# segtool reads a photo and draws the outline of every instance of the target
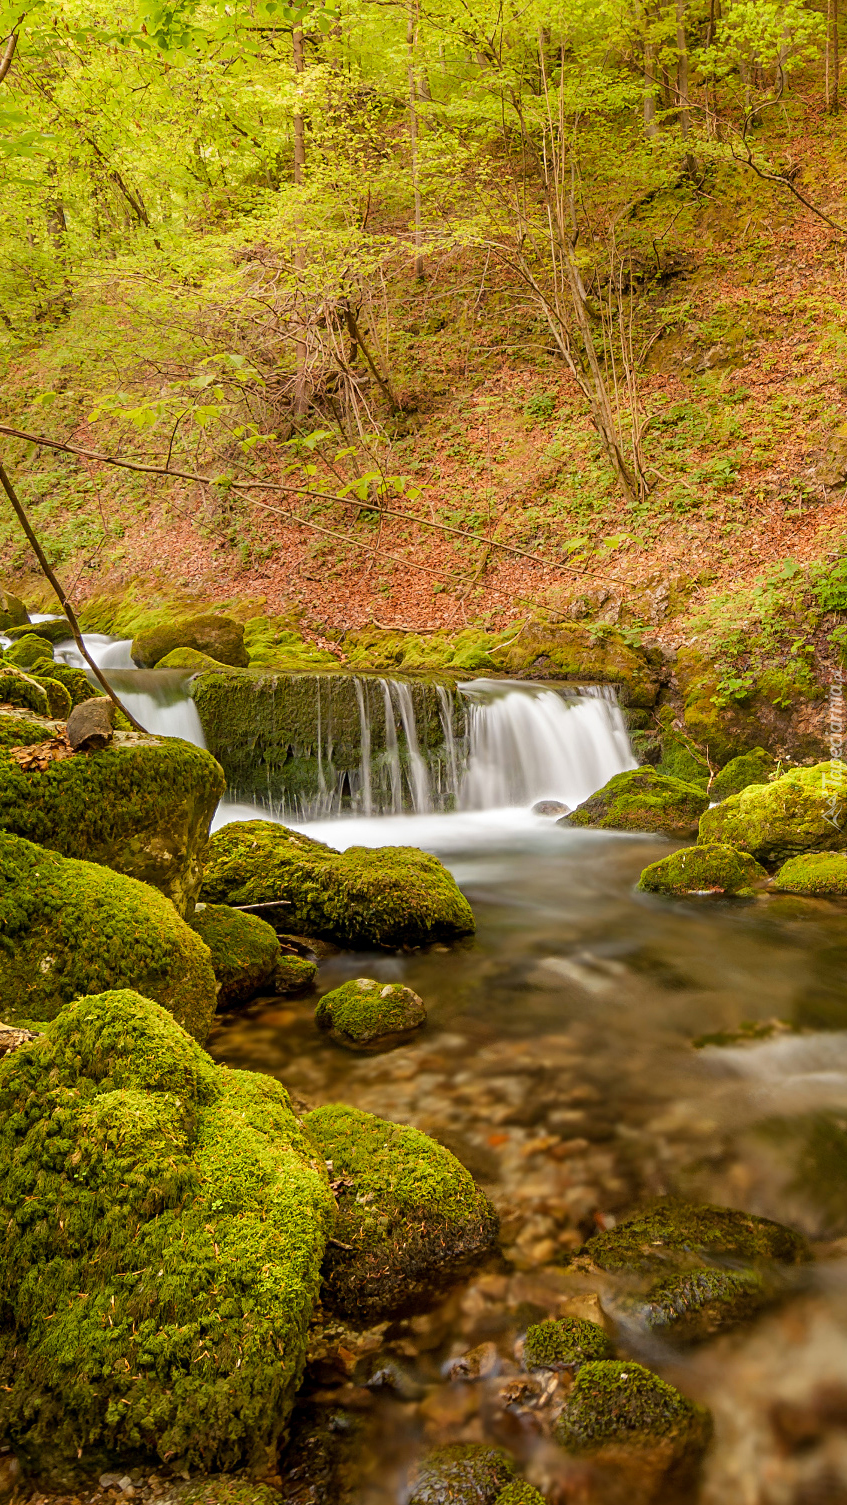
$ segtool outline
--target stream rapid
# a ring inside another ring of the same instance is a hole
[[[630,1352],[714,1411],[715,1433],[697,1500],[710,1505],[844,1505],[847,1493],[847,910],[843,903],[768,896],[745,902],[659,900],[633,891],[640,870],[672,849],[666,839],[563,828],[528,806],[543,796],[574,805],[619,769],[635,766],[619,713],[598,699],[562,716],[531,687],[500,688],[466,777],[465,807],[452,813],[388,813],[295,823],[332,846],[403,844],[430,851],[445,861],[474,908],[478,933],[464,944],[394,955],[330,953],[320,961],[319,994],[359,975],[409,985],[425,1000],[429,1024],[414,1042],[384,1054],[360,1056],[336,1047],[314,1027],[315,999],[262,999],[217,1020],[207,1048],[220,1063],[278,1076],[299,1105],[342,1101],[427,1131],[457,1154],[501,1213],[503,1252],[430,1312],[364,1333],[327,1329],[310,1365],[282,1478],[286,1501],[385,1505],[402,1502],[409,1461],[435,1442],[490,1440],[510,1446],[551,1501],[579,1499],[573,1467],[544,1443],[528,1409],[515,1401],[515,1345],[528,1322],[563,1311],[596,1315],[596,1294],[561,1263],[596,1228],[610,1227],[645,1196],[670,1191],[789,1222],[818,1244],[819,1259],[786,1301],[747,1326],[687,1350],[671,1350],[636,1330],[623,1333]],[[92,635],[88,642],[137,717],[157,733],[204,740],[184,673],[133,670],[126,645]],[[771,1019],[797,1026],[750,1044],[693,1046],[696,1038]],[[223,803],[216,823],[270,816],[262,807]],[[337,1455],[343,1462],[344,1489],[329,1482]],[[466,1380],[455,1379],[455,1361],[471,1351]],[[522,802],[509,799],[517,760]],[[56,654],[76,662],[74,645],[61,645]]]

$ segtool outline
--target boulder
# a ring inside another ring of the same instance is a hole
[[[47,643],[54,644],[71,639],[74,634],[69,620],[61,615],[36,623],[27,623],[7,629],[4,634],[14,642],[28,635],[35,635],[44,639]]]
[[[771,887],[776,891],[811,895],[847,896],[847,851],[822,851],[794,857],[785,862],[775,876]]]
[[[0,660],[0,703],[29,709],[43,716],[51,716],[50,703],[46,689],[36,678],[4,660]]]
[[[641,873],[637,887],[640,891],[678,895],[693,894],[721,894],[744,897],[752,896],[756,887],[767,881],[767,873],[750,854],[718,843],[708,843],[701,846],[687,847],[646,867]]]
[[[5,589],[0,589],[0,630],[6,631],[10,628],[22,626],[29,623],[29,612],[23,601],[17,596]]]
[[[256,916],[244,914],[225,905],[198,904],[190,923],[193,929],[209,949],[216,978],[219,986],[218,1008],[231,1008],[247,1002],[261,992],[270,993],[301,991],[310,985],[316,973],[316,965],[297,957],[283,957],[279,939],[271,926]]]
[[[549,1369],[575,1372],[582,1364],[611,1357],[614,1352],[613,1346],[604,1329],[596,1323],[581,1319],[567,1318],[550,1319],[529,1326],[524,1340],[523,1361],[527,1369]]]
[[[334,1311],[363,1325],[430,1305],[439,1293],[482,1257],[495,1243],[498,1226],[497,1215],[468,1172],[450,1152],[419,1130],[398,1125],[337,1103],[315,1109],[306,1116],[305,1126],[331,1168],[339,1209],[332,1243],[328,1247],[323,1269],[323,1303]]]
[[[769,867],[780,865],[789,858],[810,851],[841,851],[847,849],[847,764],[835,760],[807,767],[793,769],[772,783],[751,785],[703,814],[700,824],[700,843],[717,842],[748,851],[762,864]]]
[[[190,670],[196,673],[205,671],[221,673],[221,664],[207,654],[190,647],[179,647],[174,649],[157,662],[156,667],[160,669],[171,669]]]
[[[153,668],[164,658],[178,648],[190,648],[206,655],[218,664],[246,667],[250,660],[244,645],[244,626],[227,615],[208,614],[188,617],[174,623],[153,627],[140,632],[132,641],[131,652],[133,660],[141,668]]]
[[[749,752],[734,758],[724,766],[712,781],[709,793],[712,801],[721,801],[734,795],[753,784],[765,784],[778,767],[777,761],[765,748],[757,747]]]
[[[95,698],[107,699],[102,690],[94,687],[83,669],[59,662],[43,662],[34,665],[31,671],[32,677],[49,689],[48,680],[61,685],[68,693],[72,706],[76,706]],[[129,723],[125,723],[123,729],[128,729]]]
[[[545,799],[537,802],[532,806],[532,813],[537,815],[550,817],[555,816],[562,816],[570,813],[570,807],[558,800],[554,799]]]
[[[43,661],[51,664],[53,660],[53,646],[44,638],[31,632],[15,640],[10,647],[6,649],[3,655],[4,660],[26,670],[30,669],[36,662]]]
[[[210,821],[224,788],[223,772],[207,752],[177,738],[166,739],[116,732],[112,744],[104,750],[51,763],[44,771],[22,769],[12,760],[7,749],[0,747],[0,828],[72,857],[89,860],[145,881],[167,895],[181,914],[191,913],[199,886]]]
[[[426,1022],[426,1010],[420,997],[409,988],[398,984],[383,984],[372,979],[360,978],[348,982],[323,996],[315,1010],[315,1021],[319,1028],[328,1032],[334,1041],[351,1049],[365,1049],[386,1044],[421,1027]]]
[[[749,1319],[775,1298],[780,1286],[757,1269],[729,1269],[709,1266],[689,1269],[665,1276],[651,1285],[643,1296],[615,1303],[615,1317],[626,1316],[664,1340],[690,1342],[702,1340]]]
[[[613,776],[607,784],[558,823],[568,827],[584,827],[600,829],[662,833],[680,839],[696,835],[700,816],[708,807],[709,801],[702,789],[675,778],[660,774],[648,765]]]
[[[303,1370],[307,1329],[319,1285],[319,1267],[333,1210],[325,1169],[295,1117],[282,1084],[261,1074],[217,1068],[165,1010],[132,991],[81,998],[64,1009],[41,1038],[0,1061],[0,1293],[0,1437],[41,1480],[65,1489],[123,1462],[162,1459],[175,1471],[266,1468],[282,1435]]]
[[[216,985],[208,950],[162,894],[145,884],[89,862],[65,858],[15,836],[0,832],[0,1016],[8,1022],[52,1020],[63,1006],[77,995],[134,985],[168,1010],[189,1033],[204,1041],[215,1008]]]
[[[474,931],[474,915],[449,872],[438,859],[415,848],[391,847],[372,849],[353,846],[342,853],[307,836],[270,821],[257,820],[231,824],[216,832],[210,840],[201,896],[210,903],[250,904],[279,901],[290,907],[290,933],[311,935],[353,948],[417,946],[437,941],[450,941]]]
[[[72,710],[67,721],[67,738],[74,751],[85,750],[95,750],[106,746],[112,740],[116,706],[107,696],[93,697]]]
[[[467,1443],[453,1443],[434,1449],[420,1461],[411,1482],[407,1505],[496,1505],[504,1489],[515,1477],[515,1464],[500,1450],[483,1444]]]
[[[801,1264],[811,1258],[805,1238],[785,1225],[733,1209],[705,1204],[692,1204],[669,1197],[660,1197],[647,1204],[639,1213],[617,1224],[614,1229],[596,1232],[576,1257],[575,1265],[609,1272],[657,1276],[680,1264],[700,1264],[709,1259],[754,1267],[775,1262],[785,1265]]]

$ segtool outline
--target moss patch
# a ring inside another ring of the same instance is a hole
[[[760,862],[769,867],[784,863],[789,858],[808,851],[841,851],[847,848],[847,765],[838,760],[818,764],[810,768],[795,768],[768,785],[752,785],[703,814],[700,824],[700,843],[719,842],[751,852]]]
[[[575,1369],[587,1362],[612,1357],[613,1346],[603,1328],[593,1322],[572,1318],[552,1319],[529,1326],[525,1337],[523,1361],[527,1368]]]
[[[44,686],[35,678],[3,660],[0,660],[0,702],[32,710],[41,715],[47,716],[51,715],[47,693]]]
[[[41,1038],[0,1061],[0,1278],[4,1317],[0,1330],[0,1436],[38,1473],[64,1485],[118,1461],[166,1458],[174,1468],[224,1469],[266,1462],[287,1418],[303,1368],[307,1326],[318,1287],[319,1265],[333,1207],[324,1169],[294,1117],[285,1089],[272,1078],[217,1068],[164,1010],[133,992],[81,999],[64,1010]]]
[[[204,905],[198,905],[191,920],[191,927],[209,949],[216,978],[219,985],[219,1007],[232,1007],[247,1001],[263,989],[270,991],[277,965],[281,958],[280,943],[272,927],[256,916],[242,913],[225,905]]]
[[[0,707],[0,747],[30,746],[48,740],[64,729],[62,724],[46,716],[40,716],[35,713]]]
[[[202,891],[203,898],[211,903],[249,904],[284,900],[290,908],[290,932],[330,940],[343,946],[392,948],[454,939],[474,931],[473,913],[446,868],[435,858],[414,848],[350,848],[344,853],[269,821],[248,821],[225,826],[210,840]]]
[[[769,777],[778,767],[777,761],[765,748],[757,747],[750,752],[734,758],[722,768],[713,781],[709,793],[712,801],[721,801],[738,793],[751,785],[767,783]]]
[[[750,854],[716,843],[709,843],[704,845],[685,848],[644,868],[637,884],[640,891],[681,895],[696,893],[708,893],[749,896],[754,892],[754,886],[767,881],[767,873]]]
[[[776,891],[815,895],[847,895],[847,851],[837,852],[833,851],[801,855],[790,859],[780,868],[773,881],[773,887]]]
[[[133,985],[167,1009],[188,1032],[203,1041],[215,1009],[216,987],[208,950],[163,895],[149,886],[92,863],[68,859],[0,831],[0,1016],[4,1021],[53,1019],[64,1005],[78,995]]]
[[[280,1505],[280,1496],[278,1492],[264,1485],[252,1483],[246,1479],[221,1476],[199,1479],[167,1488],[165,1493],[157,1495],[157,1505]]]
[[[640,1212],[610,1230],[598,1232],[590,1239],[583,1252],[595,1267],[611,1272],[646,1274],[662,1271],[675,1264],[691,1262],[691,1257],[740,1260],[754,1265],[773,1261],[791,1265],[803,1262],[810,1257],[806,1240],[795,1230],[774,1221],[724,1207],[692,1204],[663,1196],[650,1203]]]
[[[231,617],[215,614],[186,617],[171,624],[163,624],[143,630],[133,638],[131,652],[133,660],[140,668],[156,667],[164,657],[179,648],[190,648],[209,656],[215,662],[245,668],[250,660],[244,645],[244,627]]]
[[[517,1481],[508,1485],[496,1498],[495,1505],[546,1505],[545,1497],[536,1489],[525,1481]]]
[[[332,1180],[338,1183],[338,1215],[335,1232],[337,1242],[329,1246],[324,1265],[324,1302],[342,1315],[365,1322],[425,1305],[492,1246],[497,1234],[497,1216],[465,1168],[447,1149],[416,1129],[399,1126],[344,1105],[331,1105],[313,1110],[305,1119],[306,1127],[332,1168]]]
[[[62,663],[45,663],[33,665],[32,675],[49,690],[48,680],[59,684],[68,692],[71,708],[103,694],[93,687],[83,669]]]
[[[50,644],[54,644],[71,639],[73,635],[70,623],[65,617],[57,617],[42,622],[25,624],[5,630],[5,635],[14,641],[19,641],[23,636],[34,635],[40,637]]]
[[[43,771],[24,771],[0,748],[0,827],[69,856],[94,861],[147,882],[167,895],[181,914],[192,910],[200,881],[210,821],[224,788],[223,773],[208,753],[180,740],[147,738],[134,733],[116,733],[113,744],[99,752],[55,762]]]
[[[640,1365],[626,1360],[607,1360],[587,1364],[579,1371],[555,1429],[557,1440],[572,1453],[592,1453],[611,1443],[650,1443],[660,1439],[671,1440],[685,1451],[704,1447],[710,1432],[709,1413],[683,1396],[674,1388]]]
[[[610,830],[657,832],[680,838],[696,834],[699,818],[708,805],[708,799],[701,789],[657,772],[648,766],[616,775],[604,786],[559,823],[563,825]]]
[[[36,662],[43,661],[53,663],[53,649],[51,644],[44,638],[31,632],[20,638],[4,651],[3,656],[4,661],[26,670],[30,669]]]
[[[316,1009],[315,1019],[319,1028],[329,1032],[336,1041],[351,1047],[365,1047],[386,1037],[407,1032],[422,1026],[426,1019],[426,1011],[420,998],[411,989],[398,984],[382,984],[372,979],[360,978],[348,982],[322,997]]]
[[[419,1464],[412,1482],[408,1505],[470,1505],[496,1505],[503,1489],[514,1477],[515,1465],[501,1450],[481,1444],[451,1444],[432,1450]]]
[[[207,654],[190,647],[177,647],[167,654],[157,663],[156,668],[188,669],[195,672],[208,671],[221,673],[221,664]]]

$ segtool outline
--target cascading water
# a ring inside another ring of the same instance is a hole
[[[118,640],[103,634],[83,634],[86,648],[98,667],[107,673],[109,682],[135,719],[150,732],[157,735],[179,737],[201,747],[206,746],[202,726],[194,703],[187,695],[188,674],[179,670],[144,670],[136,668],[130,653],[130,640]],[[57,660],[76,667],[88,668],[75,642],[71,638],[56,645],[54,655]]]

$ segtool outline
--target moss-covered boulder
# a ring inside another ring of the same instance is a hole
[[[411,1482],[408,1505],[496,1505],[503,1490],[515,1477],[515,1466],[511,1459],[500,1450],[483,1444],[447,1444],[435,1449],[421,1460]]]
[[[194,1038],[205,1040],[215,1007],[217,991],[209,951],[162,894],[149,886],[91,863],[67,858],[0,831],[0,1017],[8,1022],[53,1019],[62,1007],[77,995],[133,986],[165,1007]]]
[[[329,1245],[323,1269],[323,1302],[348,1319],[365,1324],[425,1306],[491,1248],[497,1236],[498,1217],[465,1168],[447,1149],[416,1129],[394,1124],[355,1109],[337,1104],[314,1109],[305,1119],[306,1128],[332,1169],[332,1179],[337,1188],[338,1210],[334,1241]]]
[[[828,896],[847,896],[847,851],[824,851],[801,855],[790,859],[782,865],[773,880],[772,889],[781,892]]]
[[[40,622],[25,623],[5,630],[5,635],[15,642],[28,635],[35,635],[40,637],[50,644],[54,644],[68,640],[74,637],[70,622],[63,615]]]
[[[72,857],[93,861],[151,884],[167,895],[182,915],[192,910],[199,886],[211,819],[224,788],[223,774],[211,755],[187,742],[116,732],[112,745],[100,751],[53,762],[45,770],[23,770],[0,747],[0,828]]]
[[[716,842],[682,849],[646,867],[642,872],[637,885],[640,891],[675,895],[696,894],[712,894],[748,897],[767,880],[767,872],[749,853]]]
[[[523,1361],[527,1369],[577,1370],[584,1363],[612,1357],[614,1351],[613,1346],[604,1329],[596,1323],[576,1318],[547,1319],[529,1326],[524,1340]]]
[[[556,1440],[570,1452],[580,1455],[604,1454],[623,1463],[627,1457],[637,1466],[637,1453],[646,1452],[649,1456],[633,1477],[631,1498],[650,1498],[654,1489],[662,1483],[679,1485],[679,1471],[697,1463],[710,1437],[711,1425],[708,1412],[642,1366],[631,1361],[612,1359],[586,1364],[579,1371],[555,1427]]]
[[[92,685],[83,669],[62,663],[45,661],[33,665],[31,672],[32,676],[49,689],[48,680],[61,685],[68,693],[72,708],[96,697],[104,698],[103,692]]]
[[[39,1477],[64,1487],[117,1464],[162,1458],[176,1469],[266,1468],[284,1426],[303,1370],[306,1336],[333,1206],[325,1169],[297,1122],[282,1084],[264,1075],[219,1069],[161,1007],[131,991],[81,998],[64,1010],[39,1039],[0,1061],[0,1437]]]
[[[506,1486],[496,1498],[495,1505],[547,1505],[545,1497],[535,1488],[524,1480],[517,1480]]]
[[[592,1267],[613,1273],[656,1275],[682,1265],[702,1265],[704,1258],[756,1266],[773,1263],[793,1265],[805,1262],[811,1256],[804,1236],[784,1224],[728,1208],[706,1204],[694,1204],[663,1196],[647,1204],[641,1211],[610,1229],[594,1234],[574,1261],[580,1267],[587,1259]]]
[[[190,648],[206,655],[217,663],[246,667],[249,659],[244,643],[244,626],[227,615],[209,614],[184,618],[171,624],[160,625],[143,630],[132,639],[131,656],[140,668],[156,667],[164,657],[180,648]]]
[[[559,822],[562,826],[660,833],[682,839],[696,834],[700,817],[708,807],[709,801],[703,790],[675,778],[660,774],[650,767],[645,767],[615,775],[606,785]]]
[[[717,1267],[700,1267],[665,1276],[651,1285],[641,1299],[633,1299],[630,1304],[639,1323],[657,1336],[667,1340],[690,1342],[702,1340],[751,1318],[773,1299],[778,1286],[758,1269],[732,1269]]]
[[[316,1008],[315,1019],[319,1029],[328,1032],[333,1040],[351,1049],[363,1049],[386,1044],[421,1027],[426,1022],[426,1011],[421,999],[412,989],[398,984],[383,984],[373,979],[357,978],[322,996]]]
[[[218,1003],[221,1008],[237,1007],[263,991],[269,993],[298,991],[309,986],[316,973],[316,965],[298,957],[283,957],[279,939],[271,926],[256,916],[243,913],[228,906],[201,904],[196,907],[190,923],[192,928],[209,949],[216,978],[219,986]]]
[[[322,938],[344,946],[393,948],[455,939],[474,931],[474,915],[449,872],[438,859],[415,848],[349,848],[342,853],[305,835],[270,821],[237,822],[216,832],[209,844],[202,890],[202,899],[212,903],[247,904],[280,901],[290,907],[290,933]]]
[[[0,630],[6,631],[10,628],[23,626],[29,623],[29,612],[23,601],[16,595],[5,589],[0,589]]]
[[[717,842],[748,851],[765,866],[774,867],[801,853],[812,851],[842,851],[847,849],[847,764],[836,759],[807,768],[796,768],[771,783],[751,785],[703,814],[700,824],[700,843]]]
[[[172,669],[189,670],[195,672],[207,671],[221,673],[221,664],[208,654],[189,647],[178,647],[167,653],[155,666],[160,669]]]
[[[49,663],[53,662],[53,647],[46,639],[31,632],[17,639],[3,654],[4,661],[26,670],[30,669],[36,662],[44,661]]]
[[[51,716],[50,703],[46,689],[35,677],[0,658],[0,703],[28,709],[44,716]]]
[[[734,795],[754,784],[765,784],[778,767],[777,761],[765,748],[757,747],[748,752],[737,757],[726,764],[713,779],[709,793],[712,801],[721,801]]]

